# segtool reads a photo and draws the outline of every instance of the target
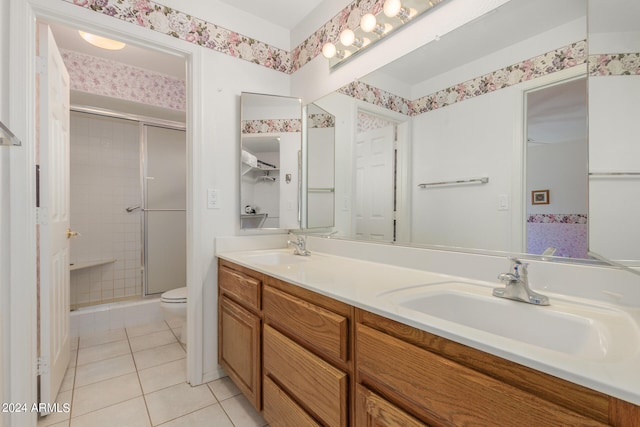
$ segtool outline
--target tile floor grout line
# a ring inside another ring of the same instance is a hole
[[[151,418],[150,412],[145,395],[136,361],[133,355],[133,351],[131,345],[128,332],[125,327],[125,334],[127,337],[134,365],[136,375],[138,379],[138,382],[142,396],[146,411],[150,427],[153,426],[153,422]]]

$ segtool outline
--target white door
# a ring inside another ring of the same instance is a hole
[[[356,237],[360,239],[373,240],[393,241],[394,233],[394,126],[390,125],[385,127],[358,133],[356,140],[356,187],[355,192],[356,206],[355,213]]]
[[[39,24],[39,118],[40,182],[38,219],[40,232],[40,282],[39,286],[40,310],[39,326],[40,334],[40,352],[39,356],[40,386],[39,399],[41,403],[53,403],[63,380],[70,357],[69,314],[70,273],[69,268],[70,238],[72,234],[69,227],[69,77],[48,25]]]

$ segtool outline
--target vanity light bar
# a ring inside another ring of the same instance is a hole
[[[481,177],[479,178],[463,179],[459,180],[455,180],[436,182],[424,183],[418,184],[418,187],[423,188],[433,186],[450,185],[463,184],[472,183],[485,184],[489,182],[489,177]]]
[[[358,53],[402,27],[446,0],[385,0],[382,9],[375,14],[369,13],[362,16],[358,25],[354,28],[344,28],[336,40],[327,39],[322,48],[322,55],[328,59],[331,68]]]

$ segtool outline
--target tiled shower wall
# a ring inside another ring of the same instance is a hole
[[[99,304],[142,295],[141,248],[141,212],[128,213],[124,210],[130,206],[139,206],[142,202],[140,179],[140,131],[138,122],[73,112],[71,116],[70,151],[71,228],[81,234],[71,241],[71,263],[77,265],[86,262],[106,261],[105,264],[71,271],[71,307]]]

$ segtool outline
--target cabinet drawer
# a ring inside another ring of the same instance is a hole
[[[380,389],[385,395],[394,396],[427,422],[438,425],[462,425],[470,423],[481,425],[526,425],[547,426],[570,425],[604,425],[576,413],[435,354],[358,323],[356,330],[356,352],[357,368],[360,380],[374,388]]]
[[[359,384],[356,384],[356,427],[394,427],[398,426],[411,427],[427,427],[427,425],[421,422],[401,409],[370,390]]]
[[[287,331],[296,337],[306,342],[313,348],[334,358],[347,362],[348,356],[349,323],[347,318],[299,298],[266,285],[263,290],[263,307],[265,318],[268,318],[268,322],[278,325],[279,329]]]
[[[219,362],[238,387],[258,411],[261,409],[261,388],[260,339],[261,319],[257,316],[222,295],[219,304]]]
[[[348,422],[348,379],[346,373],[334,367],[269,326],[265,324],[263,328],[263,363],[265,376],[271,377],[287,391],[289,395],[324,425],[331,426],[346,426]]]
[[[221,292],[228,295],[233,299],[249,308],[260,310],[261,290],[261,280],[233,270],[224,266],[220,266],[219,271],[219,287]]]
[[[263,403],[263,415],[271,427],[319,427],[322,425],[315,421],[312,417],[273,382],[270,378],[265,376],[263,380],[263,390],[264,394]]]

